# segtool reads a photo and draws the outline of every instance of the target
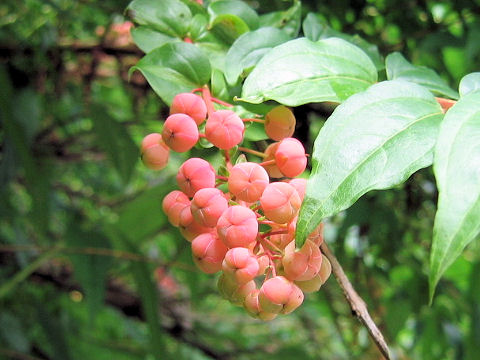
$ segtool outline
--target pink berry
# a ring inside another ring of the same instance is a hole
[[[276,276],[265,281],[260,289],[258,297],[260,306],[264,311],[272,313],[281,313],[286,314],[291,312],[303,302],[303,294],[299,288],[291,281],[282,276]]]
[[[184,152],[190,150],[197,142],[199,138],[198,128],[196,123],[190,116],[183,114],[172,114],[165,121],[162,133],[162,137],[165,143],[173,150],[177,152]]]
[[[270,183],[265,189],[260,199],[260,203],[266,217],[271,220],[279,224],[288,223],[296,216],[301,204],[300,198],[297,192],[293,186],[284,182],[276,182],[274,183]]]
[[[153,133],[146,136],[143,140],[141,146],[141,155],[143,163],[149,168],[153,170],[160,170],[164,168],[167,164],[169,159],[169,155],[170,149],[166,145],[163,140],[160,133]]]
[[[268,321],[273,319],[279,314],[275,313],[270,313],[263,311],[259,303],[258,295],[260,290],[256,289],[247,294],[244,300],[244,307],[248,314],[255,318],[258,318],[264,321]]]
[[[307,183],[307,180],[303,178],[295,178],[288,181],[288,183],[294,187],[299,195],[301,200],[303,201],[305,195]]]
[[[197,191],[192,199],[191,206],[192,215],[199,224],[206,227],[215,227],[219,218],[228,207],[228,202],[222,191],[216,188],[204,188]]]
[[[318,291],[321,287],[323,283],[320,274],[318,274],[309,280],[301,281],[295,280],[294,283],[305,293],[312,293]]]
[[[215,187],[215,171],[211,165],[205,160],[198,158],[190,158],[181,165],[176,177],[179,188],[189,197],[193,197],[197,191],[203,188],[211,188]]]
[[[196,265],[205,273],[214,273],[220,271],[222,266],[222,262],[227,251],[228,250],[221,240],[217,237],[215,233],[214,232],[201,234],[194,239],[191,244],[192,248],[193,259]]]
[[[258,200],[262,194],[265,188],[269,183],[269,178],[265,169],[256,163],[248,162],[236,164],[231,170],[228,181],[228,190],[239,199],[250,203]]]
[[[237,283],[235,280],[227,276],[224,272],[220,277],[217,285],[221,296],[236,305],[242,305],[246,296],[252,291],[256,289],[256,283],[252,280],[242,284]]]
[[[192,221],[192,214],[190,210],[190,200],[182,191],[174,190],[165,196],[162,203],[163,211],[168,217],[169,222],[176,227],[180,226],[184,227],[189,225]]]
[[[285,176],[290,177],[295,177],[301,174],[305,170],[307,162],[307,158],[305,153],[305,149],[300,141],[294,138],[284,138],[279,144],[275,152],[275,162],[279,169]]]
[[[190,116],[199,126],[206,118],[207,112],[207,108],[205,103],[203,99],[199,96],[195,94],[191,93],[178,93],[174,98],[172,104],[170,108],[170,114],[182,113]]]
[[[269,236],[270,241],[276,246],[281,249],[283,249],[294,239],[296,227],[296,223],[297,217],[289,222],[287,227],[272,226],[272,232],[281,231],[286,231],[286,234],[277,234]]]
[[[230,207],[222,214],[217,223],[217,233],[227,247],[231,248],[238,247],[246,247],[250,244],[255,241],[258,233],[258,222],[255,213],[250,209],[244,206],[238,205]]]
[[[325,255],[322,254],[322,264],[319,273],[322,283],[322,285],[327,281],[330,276],[332,271],[332,267],[330,262]]]
[[[199,235],[201,234],[215,232],[214,229],[215,228],[205,227],[199,224],[193,219],[191,223],[186,226],[182,227],[181,225],[179,228],[180,232],[185,239],[190,242]]]
[[[212,113],[208,118],[206,123],[205,132],[206,139],[212,143],[212,144],[221,149],[227,150],[237,145],[243,140],[244,124],[240,117],[234,112],[230,110],[219,110]]]
[[[257,275],[259,271],[260,267],[256,256],[247,249],[242,247],[228,249],[222,264],[222,268],[225,274],[235,279],[238,284],[243,284],[254,279]]]
[[[282,105],[276,107],[267,113],[265,119],[265,131],[268,136],[272,139],[278,141],[293,135],[295,128],[296,120],[294,115],[292,111],[288,108]]]
[[[263,166],[271,178],[280,178],[284,176],[275,163],[273,164],[263,165]],[[264,162],[267,162],[271,160],[275,160],[275,153],[278,147],[279,144],[280,143],[276,142],[269,145],[264,152],[265,155]]]
[[[319,247],[312,242],[307,240],[302,247],[303,248],[297,250],[295,247],[295,241],[292,241],[285,249],[282,261],[286,277],[291,280],[297,280],[301,281],[310,280],[318,274],[320,270],[322,262],[322,255]]]
[[[321,246],[321,245],[323,242],[323,223],[320,223],[314,231],[310,234],[309,235],[307,239],[311,241],[317,245],[317,246]]]

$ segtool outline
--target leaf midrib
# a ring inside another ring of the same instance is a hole
[[[399,131],[395,133],[391,136],[385,139],[381,146],[378,147],[365,158],[354,167],[349,173],[350,175],[354,172],[375,154],[387,143],[399,134],[403,132],[412,126],[425,119],[442,114],[442,112],[438,112],[423,116],[414,121],[410,123]],[[330,196],[336,192],[349,177],[348,174],[339,184],[339,185],[334,188],[325,198],[330,198]],[[313,214],[307,222],[306,225],[307,229],[312,221],[311,219],[316,218],[317,214],[321,212],[321,209],[317,209]]]

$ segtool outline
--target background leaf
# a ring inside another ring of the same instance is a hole
[[[231,46],[226,56],[225,77],[228,83],[233,86],[237,81],[240,76],[246,77],[248,73],[270,49],[289,40],[289,36],[285,32],[273,27],[264,27],[257,30],[246,33],[240,36]]]
[[[243,88],[241,101],[258,103],[268,100],[273,100],[289,106],[296,106],[311,102],[331,101],[340,102],[357,92],[363,91],[377,80],[376,68],[368,56],[359,48],[341,39],[331,38],[314,42],[305,38],[300,38],[280,45],[274,48],[265,55],[246,79]]]
[[[293,5],[289,8],[285,10],[281,11],[274,11],[260,16],[260,27],[275,27],[280,29],[286,32],[291,38],[295,38],[298,34],[301,26],[301,17],[302,13],[301,8],[301,2],[297,0],[294,0]]]
[[[336,37],[341,38],[361,48],[370,58],[375,65],[378,71],[382,70],[385,67],[377,46],[368,42],[358,35],[349,35],[332,29],[320,15],[313,13],[308,13],[302,25],[303,31],[306,37],[313,41],[315,41],[332,37]]]
[[[95,325],[95,315],[101,310],[104,299],[106,280],[108,271],[112,264],[112,259],[106,256],[102,256],[93,254],[71,254],[70,258],[73,264],[74,276],[84,291],[86,300],[89,306],[90,320],[92,327]],[[98,248],[109,249],[111,246],[107,238],[97,231],[84,231],[78,224],[79,217],[69,223],[69,231],[67,241],[68,246],[74,248]]]
[[[98,144],[107,154],[120,176],[124,183],[128,183],[134,169],[135,164],[139,158],[139,150],[129,135],[125,126],[121,123],[111,118],[104,108],[98,105],[92,105],[91,116],[93,121],[93,125]]]
[[[188,25],[192,17],[189,7],[182,2],[177,0],[164,0],[160,1],[140,0],[134,0],[129,5],[127,9],[135,22],[141,25],[146,25],[153,29],[170,36],[184,37],[188,29]]]
[[[387,56],[386,63],[387,79],[391,80],[398,79],[409,81],[424,86],[435,94],[440,95],[444,95],[451,98],[458,99],[458,93],[449,87],[445,80],[443,80],[434,70],[421,66],[416,66],[409,63],[400,53],[396,52]]]
[[[201,50],[194,45],[181,42],[183,43],[168,43],[150,52],[131,69],[131,71],[138,70],[144,75],[154,90],[167,104],[171,104],[174,96],[181,92],[188,92],[195,88],[201,87],[209,82],[211,75],[211,67],[208,59]]]
[[[480,231],[480,91],[475,91],[464,96],[446,113],[444,121],[441,127],[437,144],[435,150],[434,170],[439,192],[438,207],[435,219],[431,256],[430,283],[430,297],[432,298],[436,285],[445,270],[460,255],[462,251],[477,235]]]
[[[364,92],[354,95],[338,107],[327,121],[316,139],[312,156],[312,172],[308,182],[306,194],[298,219],[296,240],[298,247],[302,245],[307,235],[314,230],[323,218],[333,215],[349,207],[362,195],[373,189],[385,189],[403,182],[414,172],[432,163],[433,148],[442,116],[440,107],[431,94],[421,86],[403,81],[386,81],[374,85]]]

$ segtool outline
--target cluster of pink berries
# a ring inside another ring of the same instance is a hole
[[[202,136],[223,152],[228,176],[220,176],[206,159],[190,158],[181,165],[176,176],[179,189],[171,192],[163,199],[163,208],[171,224],[179,228],[181,233],[191,244],[194,263],[205,273],[223,272],[218,281],[218,287],[222,296],[237,305],[243,306],[250,315],[263,320],[271,320],[279,314],[289,314],[303,302],[304,293],[317,291],[330,275],[331,265],[319,249],[323,239],[321,225],[311,234],[301,249],[296,249],[294,237],[297,217],[305,192],[306,179],[294,178],[305,170],[307,159],[303,145],[292,136],[295,128],[295,118],[291,110],[283,106],[279,106],[270,111],[264,118],[242,119],[230,109],[215,110],[214,102],[226,107],[232,106],[212,97],[207,87],[188,93],[181,93],[175,97],[161,134],[156,133],[146,136],[142,143],[142,159],[149,168],[160,169],[167,165],[170,149],[179,152],[189,151]],[[276,141],[263,152],[237,146],[242,142],[246,123],[251,121],[263,122],[268,137]],[[262,163],[243,161],[231,162],[230,149],[234,148],[264,158]],[[199,126],[204,127],[204,133],[200,133]],[[199,90],[203,96],[195,94]],[[271,183],[270,178],[278,180]]]

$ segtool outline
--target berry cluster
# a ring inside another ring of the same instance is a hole
[[[319,249],[322,241],[322,224],[310,235],[301,249],[296,249],[294,237],[297,217],[305,192],[306,179],[294,178],[305,170],[307,159],[303,145],[292,136],[295,128],[295,118],[291,110],[284,106],[278,106],[265,115],[265,119],[256,118],[242,119],[233,111],[229,109],[230,105],[212,97],[207,87],[192,92],[178,94],[174,99],[161,134],[156,133],[146,136],[142,143],[142,161],[150,168],[159,170],[167,165],[170,149],[179,152],[189,151],[202,137],[224,152],[226,176],[218,175],[210,163],[200,158],[189,158],[179,168],[176,178],[180,190],[171,191],[163,200],[163,210],[167,215],[170,223],[179,228],[183,237],[191,243],[193,259],[198,268],[206,273],[222,272],[217,284],[222,296],[237,305],[243,306],[250,315],[263,320],[271,320],[279,314],[288,314],[297,308],[303,301],[305,293],[317,291],[328,278],[331,271],[330,263]],[[238,146],[243,140],[246,122],[263,122],[266,134],[274,141],[263,153]],[[234,165],[231,160],[231,151],[251,153],[264,159],[261,163],[245,161],[245,156],[239,156]],[[213,103],[217,103],[226,109],[216,109]]]

